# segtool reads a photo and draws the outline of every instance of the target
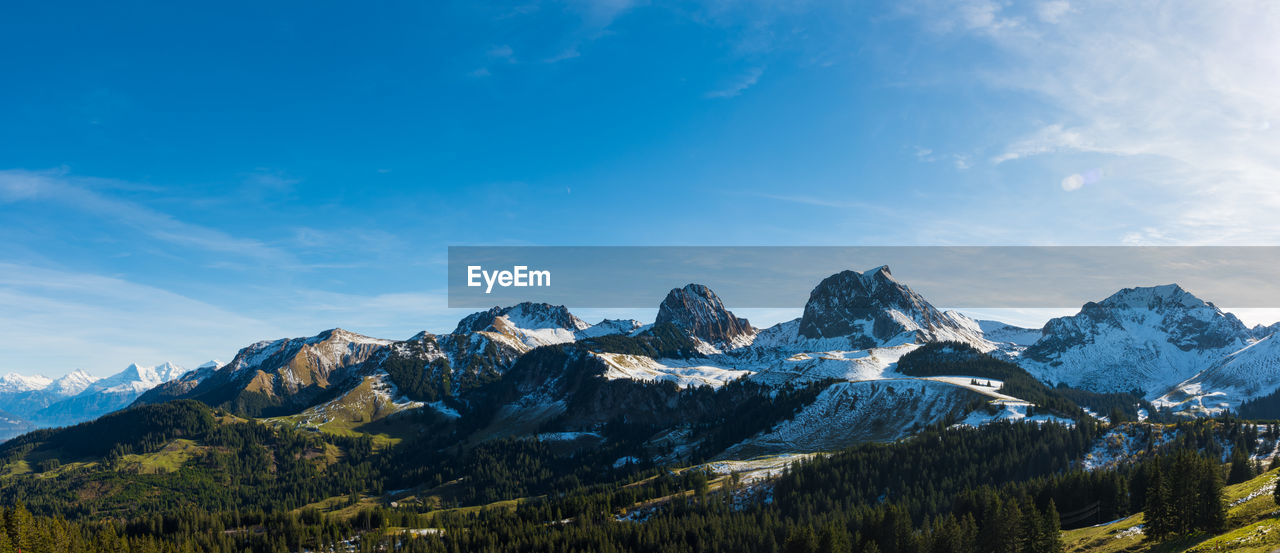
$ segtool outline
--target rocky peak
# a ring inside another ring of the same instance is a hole
[[[1135,338],[1164,340],[1184,351],[1214,349],[1230,346],[1241,346],[1256,334],[1233,315],[1222,311],[1211,303],[1202,300],[1175,284],[1161,286],[1125,288],[1099,302],[1087,302],[1076,315],[1051,319],[1044,327],[1044,337],[1026,352],[1033,358],[1045,359],[1066,348],[1094,342],[1096,337],[1123,330]]]
[[[494,307],[488,310],[471,314],[460,321],[453,333],[458,334],[493,330],[497,319],[506,318],[508,323],[518,328],[530,330],[557,329],[576,331],[587,329],[590,325],[575,316],[564,306],[554,306],[543,303],[524,302],[514,306],[506,307]]]
[[[800,335],[807,338],[864,337],[881,344],[907,332],[917,332],[917,338],[933,339],[936,330],[957,326],[954,321],[935,308],[909,288],[894,279],[886,265],[861,273],[847,270],[826,278],[812,291],[801,318],[799,330]],[[954,331],[962,330],[957,328],[947,328]]]
[[[738,318],[726,309],[719,297],[706,286],[698,284],[689,284],[682,288],[671,290],[660,305],[655,324],[671,324],[686,331],[691,335],[710,343],[726,344],[732,343],[741,338],[752,336],[757,332],[746,319]]]

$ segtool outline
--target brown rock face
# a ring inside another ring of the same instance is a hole
[[[661,304],[655,324],[669,323],[684,330],[693,336],[710,343],[730,343],[736,338],[756,334],[756,329],[752,327],[746,319],[738,318],[725,308],[721,300],[708,287],[698,284],[690,284],[682,288],[671,290]]]

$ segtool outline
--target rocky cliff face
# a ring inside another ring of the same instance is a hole
[[[843,271],[825,279],[812,291],[801,318],[798,331],[800,336],[811,339],[849,336],[854,347],[865,348],[895,343],[952,340],[979,344],[984,342],[975,323],[965,321],[936,309],[921,296],[893,278],[887,265],[865,272]]]
[[[690,284],[682,288],[671,290],[660,305],[655,325],[670,324],[707,343],[719,345],[736,345],[747,343],[758,332],[746,319],[738,318],[726,308],[718,296],[706,286],[698,284]]]

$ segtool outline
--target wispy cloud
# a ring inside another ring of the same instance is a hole
[[[280,333],[279,327],[165,290],[112,277],[0,262],[0,331],[9,341],[0,371],[43,371],[55,374],[81,368],[102,375],[124,368],[130,362],[149,364],[170,360],[191,366],[215,357],[227,360],[242,345]]]
[[[1225,4],[1145,2],[1119,3],[1096,0],[1055,1],[1027,5],[1005,4],[986,1],[916,2],[911,10],[935,30],[966,35],[994,47],[999,54],[976,64],[973,75],[990,86],[1033,96],[1045,109],[1009,114],[1010,118],[1023,117],[1023,134],[1008,141],[990,160],[997,165],[1036,157],[1084,153],[1130,158],[1126,174],[1114,178],[1117,199],[1147,206],[1153,194],[1162,200],[1159,226],[1165,235],[1184,242],[1256,243],[1280,240],[1280,225],[1274,215],[1280,207],[1280,134],[1271,129],[1280,116],[1280,13],[1266,0]],[[1064,189],[1077,191],[1088,184],[1069,175],[1062,183]]]
[[[220,230],[182,221],[170,215],[133,202],[102,194],[94,189],[112,181],[71,176],[64,170],[47,171],[0,170],[0,203],[25,202],[46,202],[59,204],[102,219],[125,226],[159,241],[185,248],[194,248],[225,255],[284,265],[296,265],[296,261],[291,254],[257,240],[237,237]]]
[[[704,95],[708,98],[731,98],[739,95],[756,84],[764,73],[763,67],[756,67],[748,70],[731,81],[723,87],[715,90],[709,91]]]

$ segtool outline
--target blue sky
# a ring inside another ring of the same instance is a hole
[[[613,0],[598,2],[458,3],[222,3],[193,7],[154,2],[92,3],[10,2],[0,9],[0,329],[9,339],[0,370],[55,375],[79,368],[106,375],[131,362],[197,364],[260,339],[306,335],[335,326],[389,338],[450,329],[462,314],[444,308],[444,257],[450,244],[735,245],[1275,244],[1280,200],[1280,8],[1265,2],[1220,6],[1093,2],[723,2],[664,4]],[[1033,323],[1045,312],[1009,316]],[[788,314],[755,313],[764,323]]]

